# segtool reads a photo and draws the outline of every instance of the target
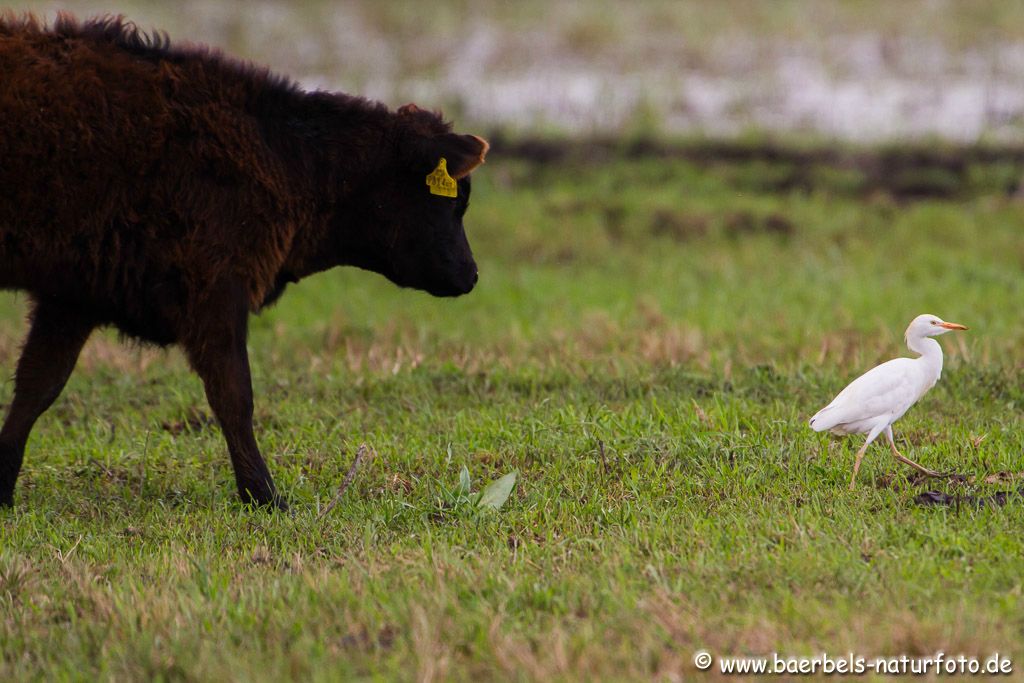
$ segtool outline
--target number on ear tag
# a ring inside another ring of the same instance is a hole
[[[449,175],[447,170],[446,159],[441,157],[438,165],[431,173],[426,176],[426,182],[432,194],[453,198],[457,196],[457,182]]]

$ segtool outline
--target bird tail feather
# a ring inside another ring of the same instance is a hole
[[[828,430],[835,426],[834,422],[829,417],[827,414],[833,406],[829,405],[822,409],[811,418],[808,425],[816,432],[820,432]]]

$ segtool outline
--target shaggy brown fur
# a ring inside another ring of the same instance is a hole
[[[32,18],[3,15],[0,26],[0,288],[27,290],[34,301],[33,322],[16,375],[14,400],[0,435],[0,504],[9,504],[32,424],[60,393],[91,330],[113,324],[126,335],[162,345],[181,344],[205,385],[209,401],[225,433],[243,500],[281,504],[251,432],[252,398],[245,342],[248,315],[276,300],[288,283],[336,265],[352,265],[381,273],[396,283],[448,297],[467,293],[476,281],[476,268],[462,225],[470,191],[468,174],[483,161],[488,145],[478,137],[454,134],[439,116],[408,105],[393,113],[380,104],[342,94],[303,91],[285,79],[200,47],[174,48],[163,34],[146,35],[117,17],[80,22],[62,14],[50,28]],[[459,187],[456,199],[431,194],[424,181],[443,156]]]

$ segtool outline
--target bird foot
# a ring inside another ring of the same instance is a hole
[[[948,476],[953,473],[941,473],[927,468],[901,455],[896,454],[896,459],[913,468],[919,472],[929,477],[939,478]]]

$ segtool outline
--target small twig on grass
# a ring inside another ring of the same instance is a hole
[[[699,420],[707,429],[714,429],[714,423],[704,410],[699,405],[695,400],[691,398],[691,402],[693,406],[695,414]]]
[[[145,444],[140,464],[140,473],[137,497],[141,498],[145,487],[147,472],[147,465],[148,449],[150,441],[150,432],[147,428]]]
[[[338,503],[343,495],[354,479],[358,469],[367,454],[372,452],[375,454],[368,445],[364,443],[359,446],[356,456],[345,477],[339,487],[335,496],[321,512],[318,516],[318,521],[325,517]]]

